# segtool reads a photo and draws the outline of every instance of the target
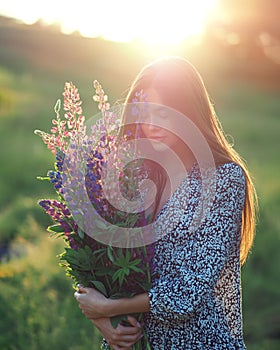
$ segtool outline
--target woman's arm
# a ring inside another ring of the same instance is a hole
[[[150,303],[148,293],[143,293],[130,298],[113,299],[113,300],[109,299],[108,302],[106,310],[108,316],[111,317],[118,315],[125,314],[139,313],[148,312],[150,309]]]
[[[150,309],[150,305],[148,293],[143,293],[130,298],[123,298],[119,299],[109,300],[109,302],[107,305],[107,313],[110,317],[123,314],[139,313],[148,312]]]
[[[96,289],[90,288],[79,287],[79,289],[74,295],[78,302],[80,307],[87,318],[94,319],[104,317],[111,317],[124,314],[125,315],[136,313],[141,313],[150,311],[150,302],[149,298],[148,293],[143,293],[130,298],[112,299],[107,298],[100,293]]]

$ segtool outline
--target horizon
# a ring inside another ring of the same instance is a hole
[[[132,3],[128,0],[122,0],[117,3],[111,0],[95,3],[85,0],[80,0],[79,5],[73,9],[69,4],[69,1],[63,0],[58,3],[54,0],[50,0],[48,3],[44,2],[37,6],[30,0],[23,3],[17,0],[11,0],[0,6],[0,14],[21,21],[26,24],[32,24],[39,22],[43,25],[54,25],[60,28],[61,32],[67,34],[78,32],[84,37],[96,37],[117,42],[129,42],[138,41],[149,46],[174,46],[178,45],[187,39],[197,38],[203,34],[207,22],[213,15],[217,2],[216,0],[200,0],[195,3],[189,4],[180,0],[174,0],[172,6],[164,4],[158,0],[149,3],[149,0],[142,0],[141,5],[137,7],[137,14],[132,6],[128,6]]]

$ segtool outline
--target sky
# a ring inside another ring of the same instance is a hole
[[[19,19],[26,23],[31,24],[41,19],[45,24],[59,23],[63,32],[68,33],[78,30],[83,36],[92,37],[98,36],[107,39],[115,41],[121,41],[140,40],[149,44],[177,44],[189,37],[198,36],[203,32],[205,21],[210,14],[215,11],[215,4],[216,0],[138,0],[78,0],[74,1],[68,0],[50,0],[46,1],[42,0],[0,0],[0,14]]]

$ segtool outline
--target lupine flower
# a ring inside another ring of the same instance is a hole
[[[59,111],[60,109],[60,100],[58,100],[54,108],[56,115],[56,119],[52,119],[52,124],[56,126],[51,129],[51,134],[46,133],[40,130],[35,130],[34,133],[42,138],[43,141],[48,147],[52,152],[54,154],[56,154],[56,149],[59,148],[62,152],[66,152],[68,144],[69,133],[68,132],[65,127],[66,121],[62,121],[60,117]]]
[[[65,153],[69,145],[70,138],[78,134],[84,135],[85,131],[85,127],[84,125],[85,119],[82,115],[81,100],[77,89],[72,82],[68,83],[66,82],[63,94],[64,100],[65,120],[62,120],[60,116],[60,111],[61,103],[59,99],[54,108],[56,115],[56,119],[52,120],[53,127],[51,129],[51,134],[46,133],[40,130],[35,130],[34,133],[40,136],[44,142],[52,152],[55,155],[57,147],[61,151]]]
[[[63,153],[59,148],[56,153],[56,161],[55,165],[58,171],[62,172],[63,164],[65,157],[65,153]]]
[[[49,214],[54,221],[64,218],[71,218],[71,214],[69,210],[65,204],[56,200],[47,199],[43,199],[38,202],[38,204],[47,212],[45,213]]]
[[[103,112],[110,109],[110,105],[108,102],[108,96],[104,94],[104,92],[100,84],[96,79],[93,84],[93,85],[95,89],[95,94],[93,97],[93,99],[94,101],[99,103],[98,106],[99,110]]]
[[[81,106],[82,102],[80,98],[78,90],[72,82],[67,82],[65,84],[64,93],[63,91],[64,102],[65,118],[67,122],[68,129],[72,136],[75,134],[80,133],[84,134],[85,130],[84,122],[86,118],[82,114],[82,108]]]
[[[147,111],[147,97],[148,95],[141,90],[142,91],[136,92],[134,97],[132,100],[133,105],[132,108],[132,115],[135,117],[144,117],[144,115]],[[140,122],[142,121],[137,119],[137,121]],[[143,103],[144,101],[144,105]]]
[[[62,176],[60,171],[49,170],[47,174],[49,178],[51,183],[53,184],[55,189],[59,191],[61,193],[63,192],[62,187]]]

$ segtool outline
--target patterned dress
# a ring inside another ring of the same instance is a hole
[[[160,220],[164,213],[169,212],[173,215],[186,196],[187,202],[174,229],[155,243],[154,269],[151,289],[149,293],[150,303],[150,312],[145,314],[145,330],[153,350],[204,350],[217,349],[237,350],[245,349],[242,333],[240,264],[240,255],[239,251],[241,224],[245,193],[245,179],[242,169],[236,164],[232,162],[221,165],[215,169],[215,193],[209,211],[196,229],[192,229],[195,215],[203,197],[207,198],[207,191],[202,192],[202,177],[198,165],[194,166],[163,208],[157,219],[159,229],[162,233],[169,224],[164,220]]]

